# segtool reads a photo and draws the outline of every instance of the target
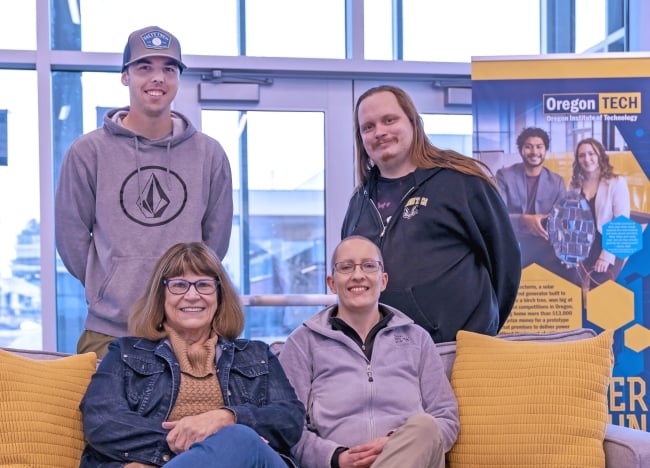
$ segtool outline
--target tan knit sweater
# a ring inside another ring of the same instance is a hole
[[[187,416],[195,415],[223,407],[224,401],[219,382],[216,377],[215,348],[218,337],[217,335],[212,336],[199,348],[190,348],[187,343],[171,328],[165,327],[174,352],[179,362],[181,373],[181,379],[178,397],[167,420],[175,421]]]

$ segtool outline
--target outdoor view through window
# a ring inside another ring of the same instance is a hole
[[[52,217],[51,206],[42,206],[41,177],[48,177],[39,161],[39,146],[38,83],[36,70],[2,68],[3,50],[36,50],[35,26],[36,18],[34,2],[13,2],[0,7],[0,71],[0,178],[0,309],[0,346],[38,349],[42,348],[41,266],[41,220]],[[469,62],[474,55],[530,55],[539,53],[540,0],[459,0],[455,2],[432,2],[420,0],[404,0],[404,59],[418,61],[448,61]],[[187,0],[200,15],[182,14],[171,0],[160,0],[154,12],[147,3],[117,0],[108,3],[80,0],[79,19],[81,23],[81,50],[85,52],[120,52],[128,33],[147,24],[157,24],[175,33],[182,42],[184,54],[236,55],[235,27],[236,1],[229,2],[227,7],[203,0]],[[287,38],[267,30],[274,24],[264,3],[270,0],[247,0],[246,9],[264,11],[262,18],[247,14],[251,29],[246,31],[248,47],[259,47],[256,55],[274,57],[345,58],[344,40],[322,43],[322,51],[313,46],[292,50]],[[128,89],[120,85],[119,74],[90,71],[81,74],[83,134],[95,128],[101,120],[97,115],[104,109],[128,104]],[[366,59],[391,59],[392,45],[386,41],[391,29],[392,0],[366,0],[364,14]],[[424,115],[427,132],[459,136],[457,150],[471,155],[471,115]],[[316,113],[292,120],[291,126],[306,125],[305,129],[291,128],[296,148],[312,146],[317,136],[324,154],[322,117]],[[345,35],[343,0],[337,10],[332,0],[320,0],[319,23],[336,22],[335,30]],[[57,330],[70,330],[65,343],[77,341],[77,322],[83,319],[83,304],[78,316],[57,315]],[[283,15],[306,14],[302,0],[275,0]],[[262,135],[282,134],[286,122],[280,118],[266,118],[259,127]],[[270,172],[274,180],[265,182],[272,187],[284,187],[281,176],[289,181],[297,178],[288,170],[291,164],[285,164],[282,171]],[[458,44],[445,39],[455,17],[463,23],[462,29],[473,34],[464,34]],[[212,135],[221,141],[233,164],[241,150],[236,140]],[[433,40],[425,21],[438,21],[441,37]],[[57,296],[78,294],[71,285],[57,284]],[[274,333],[263,320],[257,333],[263,337],[272,337]],[[501,15],[505,8],[513,12],[512,17],[526,17],[527,21],[513,22]],[[217,39],[218,47],[200,38],[199,31]],[[250,263],[249,268],[272,268],[272,263]],[[237,280],[237,261],[226,260]],[[314,161],[321,171],[318,175],[323,182],[324,161]],[[265,117],[251,113],[249,126]],[[66,120],[66,108],[62,106],[56,120]],[[317,225],[324,226],[327,221],[323,210]],[[329,189],[315,179],[315,188],[321,191]],[[59,259],[56,266],[58,274],[66,272]],[[214,114],[213,118],[232,119],[229,114]],[[233,226],[233,237],[239,236],[241,226]],[[227,22],[219,8],[229,8]],[[254,182],[261,174],[251,173],[249,182]],[[217,28],[211,18],[221,18]],[[432,47],[432,43],[444,44],[444,48]],[[239,246],[235,240],[230,249],[236,250]],[[274,219],[266,219],[267,226],[273,225]],[[508,31],[506,41],[499,31]],[[301,142],[301,134],[310,141]],[[233,180],[236,189],[241,181]],[[210,122],[205,114],[204,126]],[[126,19],[123,11],[131,12]]]

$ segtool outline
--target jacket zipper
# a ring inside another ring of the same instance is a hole
[[[383,243],[383,239],[388,227],[394,224],[395,215],[391,216],[388,223],[384,223],[380,213],[373,200],[369,198],[369,201],[380,221],[382,228],[380,235],[380,244]],[[403,209],[404,202],[408,196],[412,194],[416,187],[414,185],[406,192],[400,200],[400,203],[398,207],[394,212],[397,213]]]

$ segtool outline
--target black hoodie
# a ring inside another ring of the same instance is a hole
[[[414,174],[415,185],[409,190],[387,225],[384,224],[373,200],[379,171],[373,168],[368,183],[353,194],[342,227],[342,239],[351,235],[362,235],[376,243],[381,249],[389,279],[387,288],[380,297],[380,301],[401,310],[429,332],[436,342],[455,341],[457,331],[461,329],[491,335],[497,334],[509,315],[516,298],[521,274],[519,247],[506,208],[496,188],[480,177],[468,175],[449,169],[417,169]]]

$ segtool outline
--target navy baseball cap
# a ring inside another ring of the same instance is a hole
[[[170,33],[156,26],[151,26],[132,32],[129,36],[126,46],[124,50],[122,72],[131,64],[143,58],[156,56],[172,58],[179,67],[181,72],[188,67],[182,61],[180,44],[177,38]]]

